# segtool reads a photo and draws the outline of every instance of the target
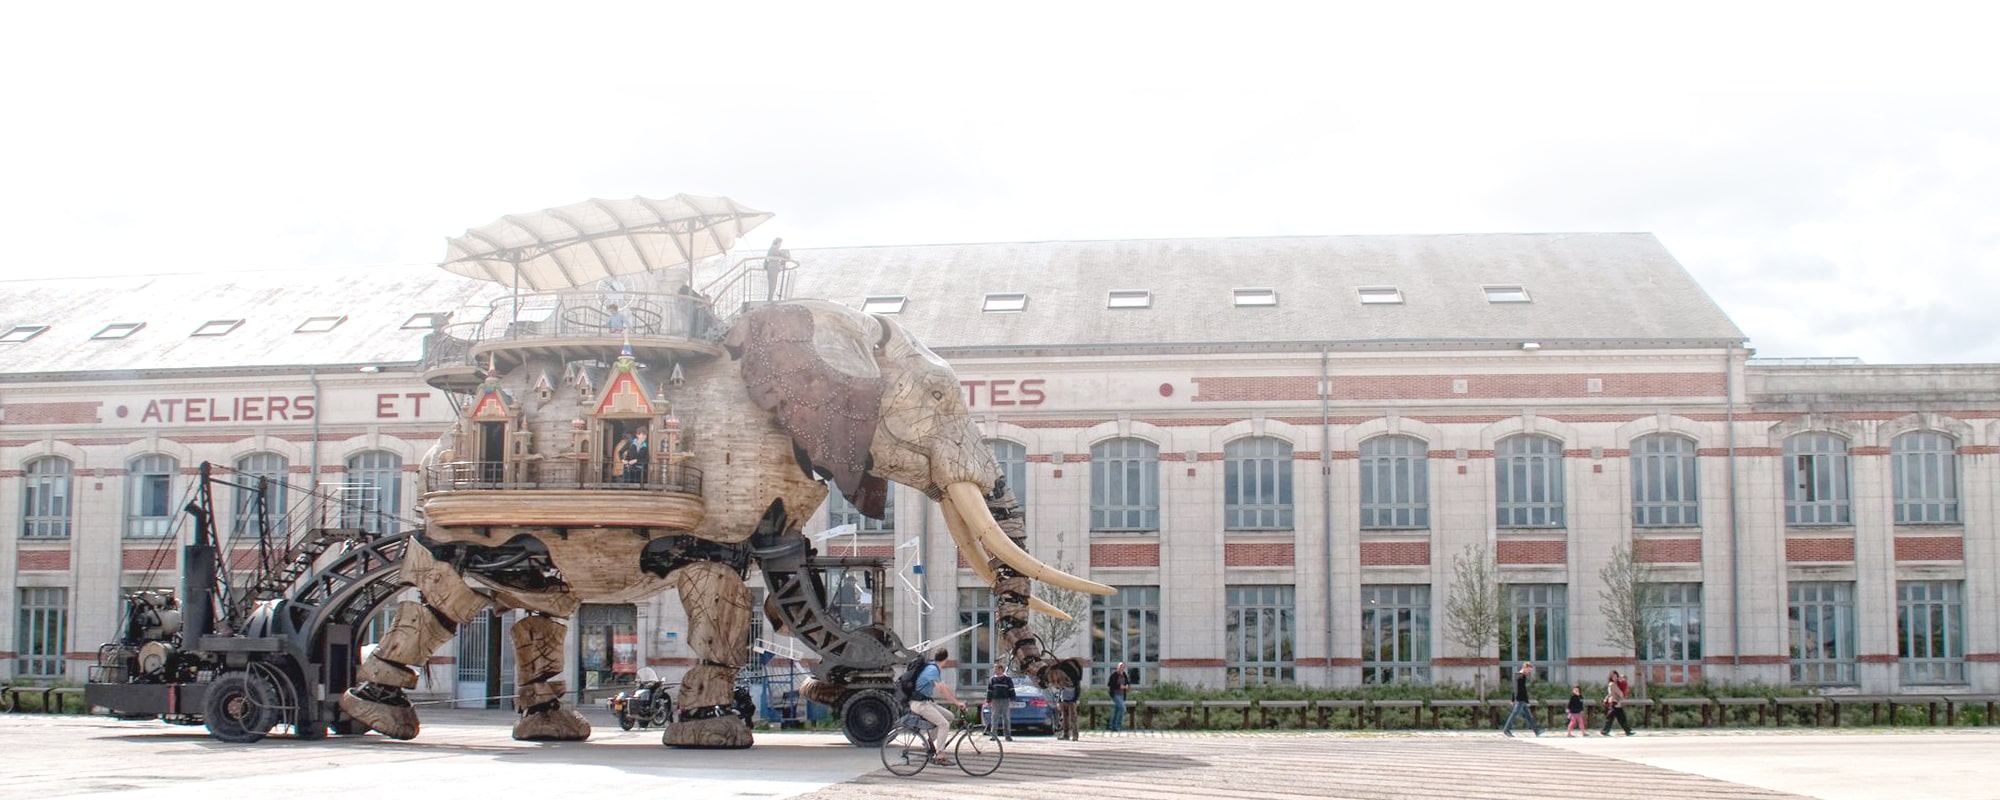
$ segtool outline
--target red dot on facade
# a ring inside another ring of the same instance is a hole
[[[126,406],[121,405],[115,408],[115,413],[118,418],[126,418],[129,412]]]
[[[1159,392],[1162,397],[1172,397],[1174,390],[1172,384],[1168,383],[1162,383],[1159,387]]]

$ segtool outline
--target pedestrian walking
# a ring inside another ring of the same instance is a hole
[[[1604,702],[1606,709],[1605,725],[1602,732],[1602,736],[1610,736],[1614,722],[1622,728],[1626,736],[1631,736],[1633,732],[1623,706],[1626,696],[1628,684],[1619,672],[1612,670],[1607,680],[1607,687]]]
[[[1580,685],[1573,685],[1572,692],[1567,704],[1567,717],[1566,738],[1571,737],[1580,732],[1587,736],[1587,727],[1585,723],[1585,704]]]
[[[1513,736],[1512,730],[1517,717],[1525,717],[1537,736],[1541,735],[1541,727],[1532,709],[1532,702],[1528,690],[1528,683],[1533,675],[1533,664],[1525,661],[1515,676],[1515,685],[1513,699],[1514,703],[1503,725],[1503,734],[1509,737]]]

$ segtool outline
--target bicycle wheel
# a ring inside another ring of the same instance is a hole
[[[954,754],[959,767],[968,775],[978,777],[989,775],[998,769],[1004,757],[1001,740],[988,737],[986,729],[981,726],[973,726],[962,733],[954,749]]]
[[[922,732],[906,727],[899,726],[891,730],[880,746],[880,754],[883,765],[893,774],[906,777],[920,773],[929,762],[928,741]]]

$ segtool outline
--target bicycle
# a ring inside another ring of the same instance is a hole
[[[939,752],[951,752],[958,767],[969,776],[982,777],[996,772],[1005,756],[1000,740],[986,736],[986,726],[980,722],[978,713],[961,710],[955,716],[953,729],[940,744]],[[922,771],[937,755],[930,750],[927,732],[936,726],[914,713],[906,713],[883,741],[880,749],[883,765],[893,774],[904,777],[912,776]]]

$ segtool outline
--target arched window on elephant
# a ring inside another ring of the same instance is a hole
[[[1022,515],[1024,530],[1029,507],[1029,500],[1027,482],[1027,452],[1025,446],[1015,442],[999,439],[990,439],[988,443],[1000,468],[1001,474],[1014,496]]]
[[[178,462],[170,456],[154,453],[132,458],[127,465],[128,498],[126,536],[133,538],[163,538],[171,533],[174,512],[178,505],[174,490],[174,479],[178,469]]]
[[[338,487],[342,509],[342,527],[359,529],[374,534],[396,533],[400,530],[402,463],[401,456],[385,451],[366,451],[347,459],[347,480]]]
[[[234,490],[235,521],[232,533],[253,537],[268,533],[282,538],[289,529],[286,512],[288,499],[287,484],[288,462],[283,456],[273,453],[263,452],[246,455],[236,460],[233,481],[239,485]],[[260,519],[255,488],[261,478],[264,482],[262,515]]]
[[[1290,530],[1293,526],[1293,449],[1290,443],[1271,437],[1250,437],[1233,440],[1225,445],[1224,490],[1225,530],[1239,531],[1258,530]]]
[[[1157,531],[1159,527],[1159,476],[1158,445],[1140,439],[1111,439],[1091,447],[1091,530],[1096,531]]]
[[[1891,448],[1892,482],[1894,489],[1895,522],[1899,524],[1954,523],[1959,521],[1958,480],[1956,441],[1950,436],[1934,431],[1912,431],[1894,437]]]
[[[69,459],[58,456],[45,456],[27,463],[24,477],[23,520],[22,537],[27,538],[56,539],[70,537],[72,522],[72,484],[73,468]]]
[[[1495,448],[1495,464],[1497,499],[1497,525],[1502,528],[1561,527],[1564,523],[1563,459],[1561,442],[1551,437],[1525,434],[1508,437],[1498,442]]]

